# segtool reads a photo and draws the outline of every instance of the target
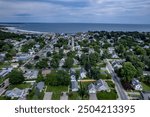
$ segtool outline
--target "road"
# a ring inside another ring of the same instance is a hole
[[[113,67],[112,66],[108,60],[106,58],[107,66],[107,67],[109,71],[112,76],[112,78],[115,84],[119,97],[121,100],[128,100],[128,97],[120,81],[120,79],[116,74],[114,71]]]
[[[44,50],[51,44],[49,43],[48,43],[40,50],[33,56],[24,63],[21,67],[22,68],[24,68],[24,66],[32,61],[33,61],[35,56],[41,56],[42,55]],[[54,34],[52,38],[53,38],[54,40],[55,36]]]
[[[97,98],[96,93],[93,93],[89,94],[89,100],[97,100]]]

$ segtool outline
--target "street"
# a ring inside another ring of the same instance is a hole
[[[116,87],[118,94],[119,98],[122,100],[128,100],[128,96],[127,96],[123,87],[122,86],[121,81],[120,83],[120,78],[118,77],[114,71],[113,67],[112,66],[108,60],[106,58],[107,66],[107,67],[111,75]]]

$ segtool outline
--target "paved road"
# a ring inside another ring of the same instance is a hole
[[[107,66],[107,67],[109,71],[112,76],[112,78],[115,84],[117,91],[119,95],[119,98],[122,100],[128,100],[128,97],[123,87],[122,86],[121,81],[120,83],[120,78],[118,77],[114,71],[113,67],[112,66],[108,60],[106,58]]]
[[[60,98],[60,100],[68,100],[68,96],[65,91],[64,93],[63,91],[63,94]]]
[[[6,90],[6,89],[9,85],[9,79],[7,79],[3,82],[4,84],[5,85],[1,88],[0,89],[0,97]]]
[[[45,92],[45,94],[43,100],[51,100],[52,96],[52,92]]]
[[[97,98],[96,93],[91,93],[93,94],[89,94],[89,100],[97,100]]]

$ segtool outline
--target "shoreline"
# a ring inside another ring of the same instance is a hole
[[[4,27],[3,31],[14,33],[25,34],[50,34],[50,32],[45,32],[33,31],[25,30],[14,27],[8,26],[2,26],[3,29]]]

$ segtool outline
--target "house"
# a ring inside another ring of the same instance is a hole
[[[42,75],[45,76],[46,76],[46,75],[51,73],[51,70],[49,69],[43,69],[42,71]]]
[[[143,71],[143,75],[145,76],[149,76],[150,75],[150,71]]]
[[[5,60],[4,59],[6,54],[4,53],[0,53],[0,60],[1,62]]]
[[[141,84],[138,79],[134,78],[132,80],[132,85],[135,90],[141,90],[139,91],[143,90],[143,88]]]
[[[76,80],[75,76],[72,76],[71,79],[71,90],[74,91],[78,91],[78,82]]]
[[[14,90],[10,90],[6,91],[5,95],[8,97],[15,98],[22,98],[26,95],[24,95],[25,93],[24,92],[26,91],[16,88],[12,89]]]
[[[65,58],[62,58],[59,63],[59,66],[62,67],[65,63]]]
[[[142,99],[145,100],[150,100],[150,91],[145,92],[147,91],[142,91],[141,94]]]
[[[3,68],[1,71],[0,69],[0,77],[4,77],[12,71],[14,69],[11,67],[7,68]]]
[[[122,63],[118,61],[114,61],[113,60],[112,65],[115,70],[122,68]]]
[[[92,82],[88,87],[88,92],[91,93],[96,93],[96,88],[94,84]]]
[[[113,54],[115,50],[115,48],[113,47],[109,47],[108,50],[109,54]]]
[[[28,60],[31,56],[30,55],[25,53],[26,54],[17,54],[16,57],[12,57],[18,61],[23,61]]]
[[[39,71],[37,70],[31,70],[25,69],[27,70],[23,70],[25,71],[24,76],[26,79],[36,79],[38,76]]]
[[[38,88],[39,92],[42,92],[43,88],[44,90],[45,84],[44,82],[39,82],[36,87],[37,90]]]
[[[96,90],[99,91],[108,91],[109,93],[110,89],[105,81],[101,79],[100,78],[97,82],[96,80]]]
[[[80,73],[80,79],[86,78],[86,74],[87,74],[84,68],[81,68]]]
[[[14,68],[18,68],[19,67],[19,63],[11,63],[11,66]]]

